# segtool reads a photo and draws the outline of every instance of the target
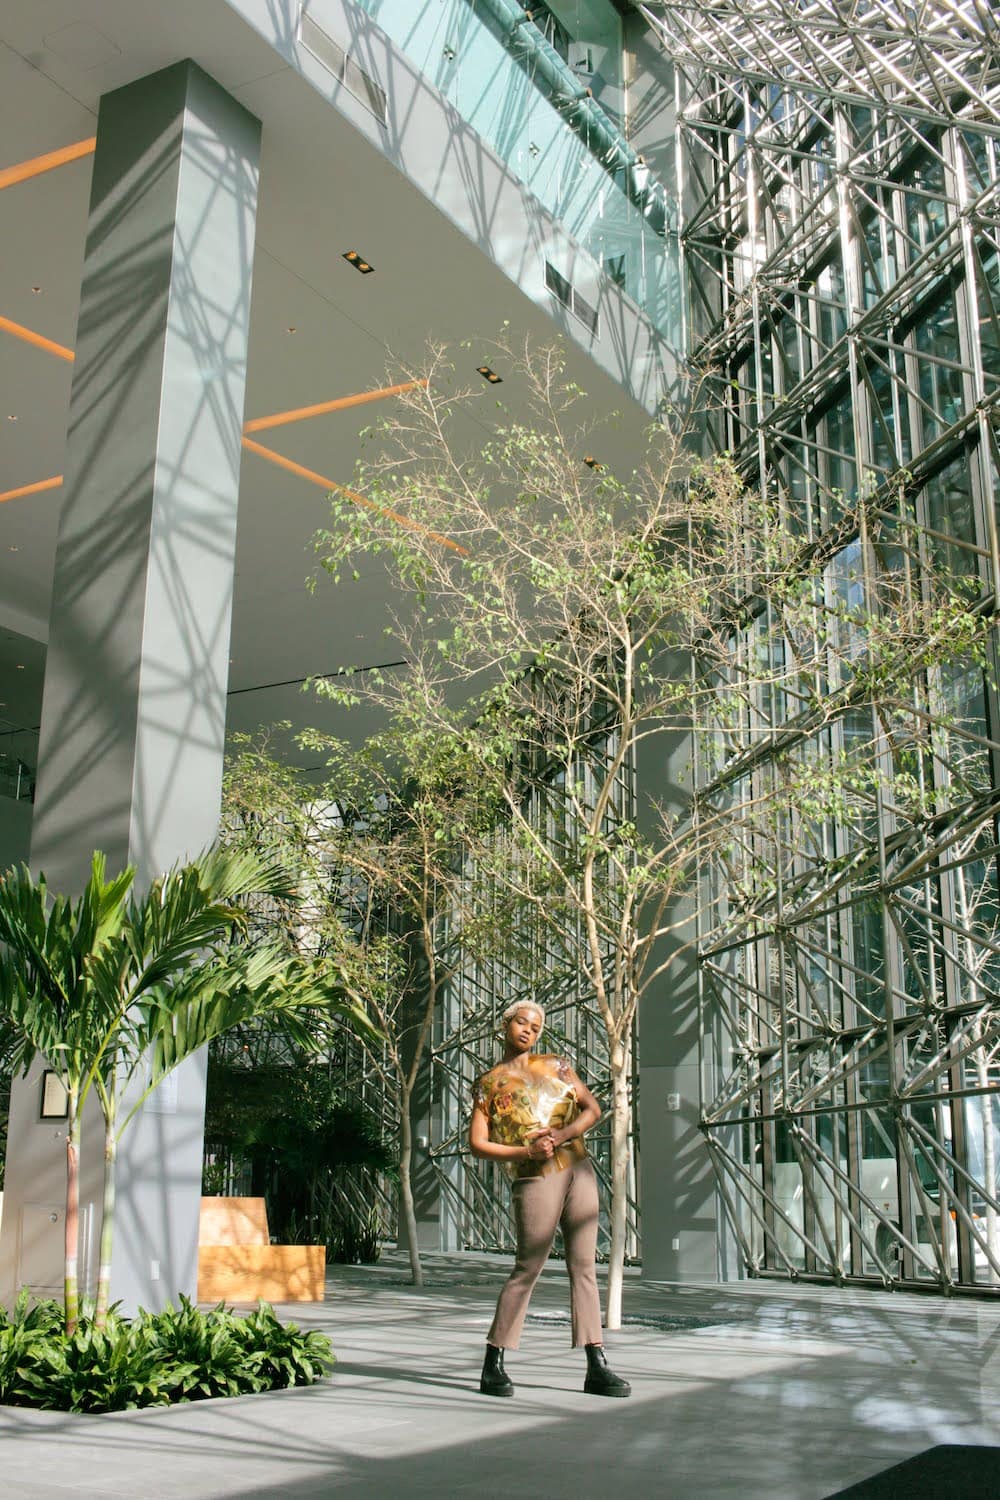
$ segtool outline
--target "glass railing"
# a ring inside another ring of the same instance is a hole
[[[367,13],[564,228],[593,261],[595,287],[579,287],[584,297],[594,294],[599,276],[609,276],[642,310],[657,329],[675,348],[681,344],[681,296],[673,201],[625,140],[618,122],[622,99],[620,23],[609,0],[553,0],[529,13],[515,0],[356,0]],[[575,20],[581,34],[575,38],[564,22]]]
[[[0,796],[22,801],[33,801],[38,748],[38,730],[0,729]]]

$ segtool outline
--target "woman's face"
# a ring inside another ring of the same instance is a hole
[[[520,1053],[530,1052],[542,1030],[542,1019],[538,1012],[530,1007],[520,1008],[506,1023],[505,1033],[508,1044]]]

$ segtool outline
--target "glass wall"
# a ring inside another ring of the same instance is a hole
[[[873,642],[865,611],[898,610],[901,631],[926,600],[945,595],[992,619],[997,596],[998,252],[996,132],[923,121],[854,103],[698,71],[688,66],[682,131],[688,204],[682,239],[699,360],[718,372],[717,440],[814,546],[812,593],[795,615],[771,609],[733,647],[731,683],[716,683],[720,707],[700,725],[700,796],[744,826],[725,862],[706,874],[706,902],[723,914],[701,947],[703,1028],[724,1040],[734,1065],[710,1080],[701,1117],[742,1257],[750,1272],[980,1287],[1000,1286],[1000,1100],[1000,907],[997,868],[1000,748],[995,648],[936,666],[932,650],[890,702],[868,687]],[[755,819],[737,809],[775,803],[775,791],[795,780],[818,788],[811,810],[799,797],[776,799],[785,812]],[[781,681],[762,691],[752,680],[764,661]],[[742,685],[745,711],[734,718],[725,700]]]

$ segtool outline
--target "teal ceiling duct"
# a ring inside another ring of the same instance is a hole
[[[476,12],[489,14],[494,30],[509,51],[544,92],[595,157],[615,179],[655,232],[663,236],[667,229],[669,197],[664,187],[650,172],[647,165],[531,19],[530,11],[516,0],[468,0]]]

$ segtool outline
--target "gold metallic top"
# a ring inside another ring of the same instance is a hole
[[[474,1103],[487,1117],[490,1142],[523,1147],[544,1128],[561,1129],[575,1120],[579,1111],[572,1070],[566,1059],[555,1054],[529,1057],[527,1069],[502,1062],[479,1078],[474,1087]],[[587,1155],[583,1139],[577,1137],[557,1147],[551,1159],[504,1162],[504,1169],[513,1180],[541,1176],[563,1170]]]

